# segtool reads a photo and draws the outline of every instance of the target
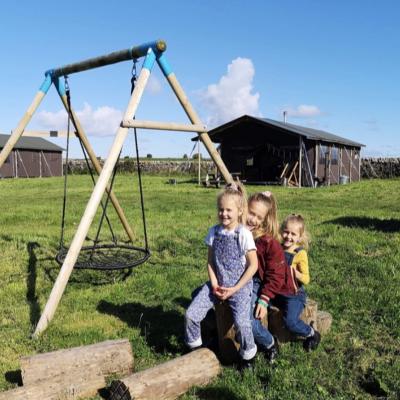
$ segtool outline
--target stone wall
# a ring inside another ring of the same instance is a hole
[[[140,168],[143,173],[154,174],[181,174],[194,175],[198,173],[198,160],[155,160],[147,159],[145,160],[140,160]],[[69,173],[76,174],[85,174],[89,172],[85,160],[77,159],[72,159],[68,161]],[[118,167],[118,172],[127,172],[125,173],[137,172],[137,165],[136,160],[130,158],[120,160]],[[215,173],[215,167],[213,161],[201,161],[201,168],[202,174],[211,173]],[[100,164],[104,165],[104,160],[100,160]]]
[[[382,178],[389,178],[400,177],[400,158],[363,158],[361,164],[361,179]]]

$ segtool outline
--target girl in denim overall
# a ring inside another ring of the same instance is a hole
[[[285,253],[285,257],[295,284],[296,294],[289,296],[277,296],[276,301],[276,305],[283,310],[285,326],[294,334],[305,338],[303,346],[306,351],[315,350],[318,346],[321,338],[319,332],[312,327],[312,322],[310,326],[299,318],[306,304],[306,293],[304,289],[304,285],[308,284],[310,280],[307,254],[306,250],[308,246],[308,236],[305,229],[304,218],[300,215],[291,214],[286,218],[281,227],[282,245]]]
[[[230,305],[240,347],[240,353],[242,367],[249,367],[256,354],[257,350],[253,336],[250,318],[250,304],[252,289],[252,277],[257,269],[257,260],[254,241],[251,233],[243,224],[246,220],[247,200],[240,186],[233,183],[219,194],[217,201],[219,224],[210,228],[205,241],[208,246],[208,269],[209,281],[203,285],[192,301],[185,314],[185,343],[191,350],[202,346],[200,324],[208,312],[217,302],[226,300]]]

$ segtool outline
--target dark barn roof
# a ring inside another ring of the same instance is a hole
[[[231,128],[240,124],[248,122],[256,123],[266,127],[274,127],[287,133],[292,134],[300,135],[308,139],[318,141],[322,141],[341,144],[354,147],[363,147],[365,145],[327,132],[288,123],[276,121],[271,119],[263,118],[258,118],[251,116],[245,115],[220,126],[209,131],[209,135],[213,142],[220,143],[223,135]]]
[[[17,142],[14,148],[17,149],[31,150],[54,151],[59,152],[63,151],[63,148],[56,145],[42,138],[34,137],[24,137],[22,136]],[[0,148],[4,147],[10,136],[4,134],[0,134]]]

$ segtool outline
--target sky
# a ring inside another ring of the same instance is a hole
[[[122,1],[107,2],[70,0],[66,3],[21,0],[17,2],[1,2],[0,9],[0,133],[10,133],[17,125],[29,106],[43,81],[46,70],[159,39],[167,41],[166,57],[202,122],[210,129],[245,114],[282,121],[285,109],[290,123],[323,130],[363,144],[362,156],[400,156],[399,116],[400,112],[400,1],[349,0],[345,1],[287,0],[278,1],[262,0],[217,0]],[[106,158],[129,99],[132,61],[121,63],[70,75],[68,79],[72,104],[97,155]],[[188,123],[187,118],[156,64],[136,114],[136,119]],[[192,133],[138,130],[140,155],[150,154],[154,157],[180,157],[193,151]],[[25,130],[67,130],[67,118],[55,89],[51,88]],[[129,134],[121,155],[134,156],[133,134]],[[70,157],[83,158],[77,139],[71,139]],[[64,148],[67,142],[62,138],[50,140]],[[140,71],[142,59],[137,64]]]

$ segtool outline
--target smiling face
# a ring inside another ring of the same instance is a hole
[[[218,218],[221,224],[224,228],[228,230],[234,230],[239,223],[239,218],[242,214],[242,210],[240,210],[233,196],[224,196],[219,199],[218,205]]]
[[[248,229],[253,232],[261,227],[267,215],[268,211],[267,205],[260,201],[251,201],[248,206],[247,225]]]
[[[283,229],[281,234],[283,240],[282,244],[285,250],[290,251],[294,251],[298,245],[300,241],[302,233],[301,230],[301,226],[302,225],[297,222],[293,221],[288,221]]]

